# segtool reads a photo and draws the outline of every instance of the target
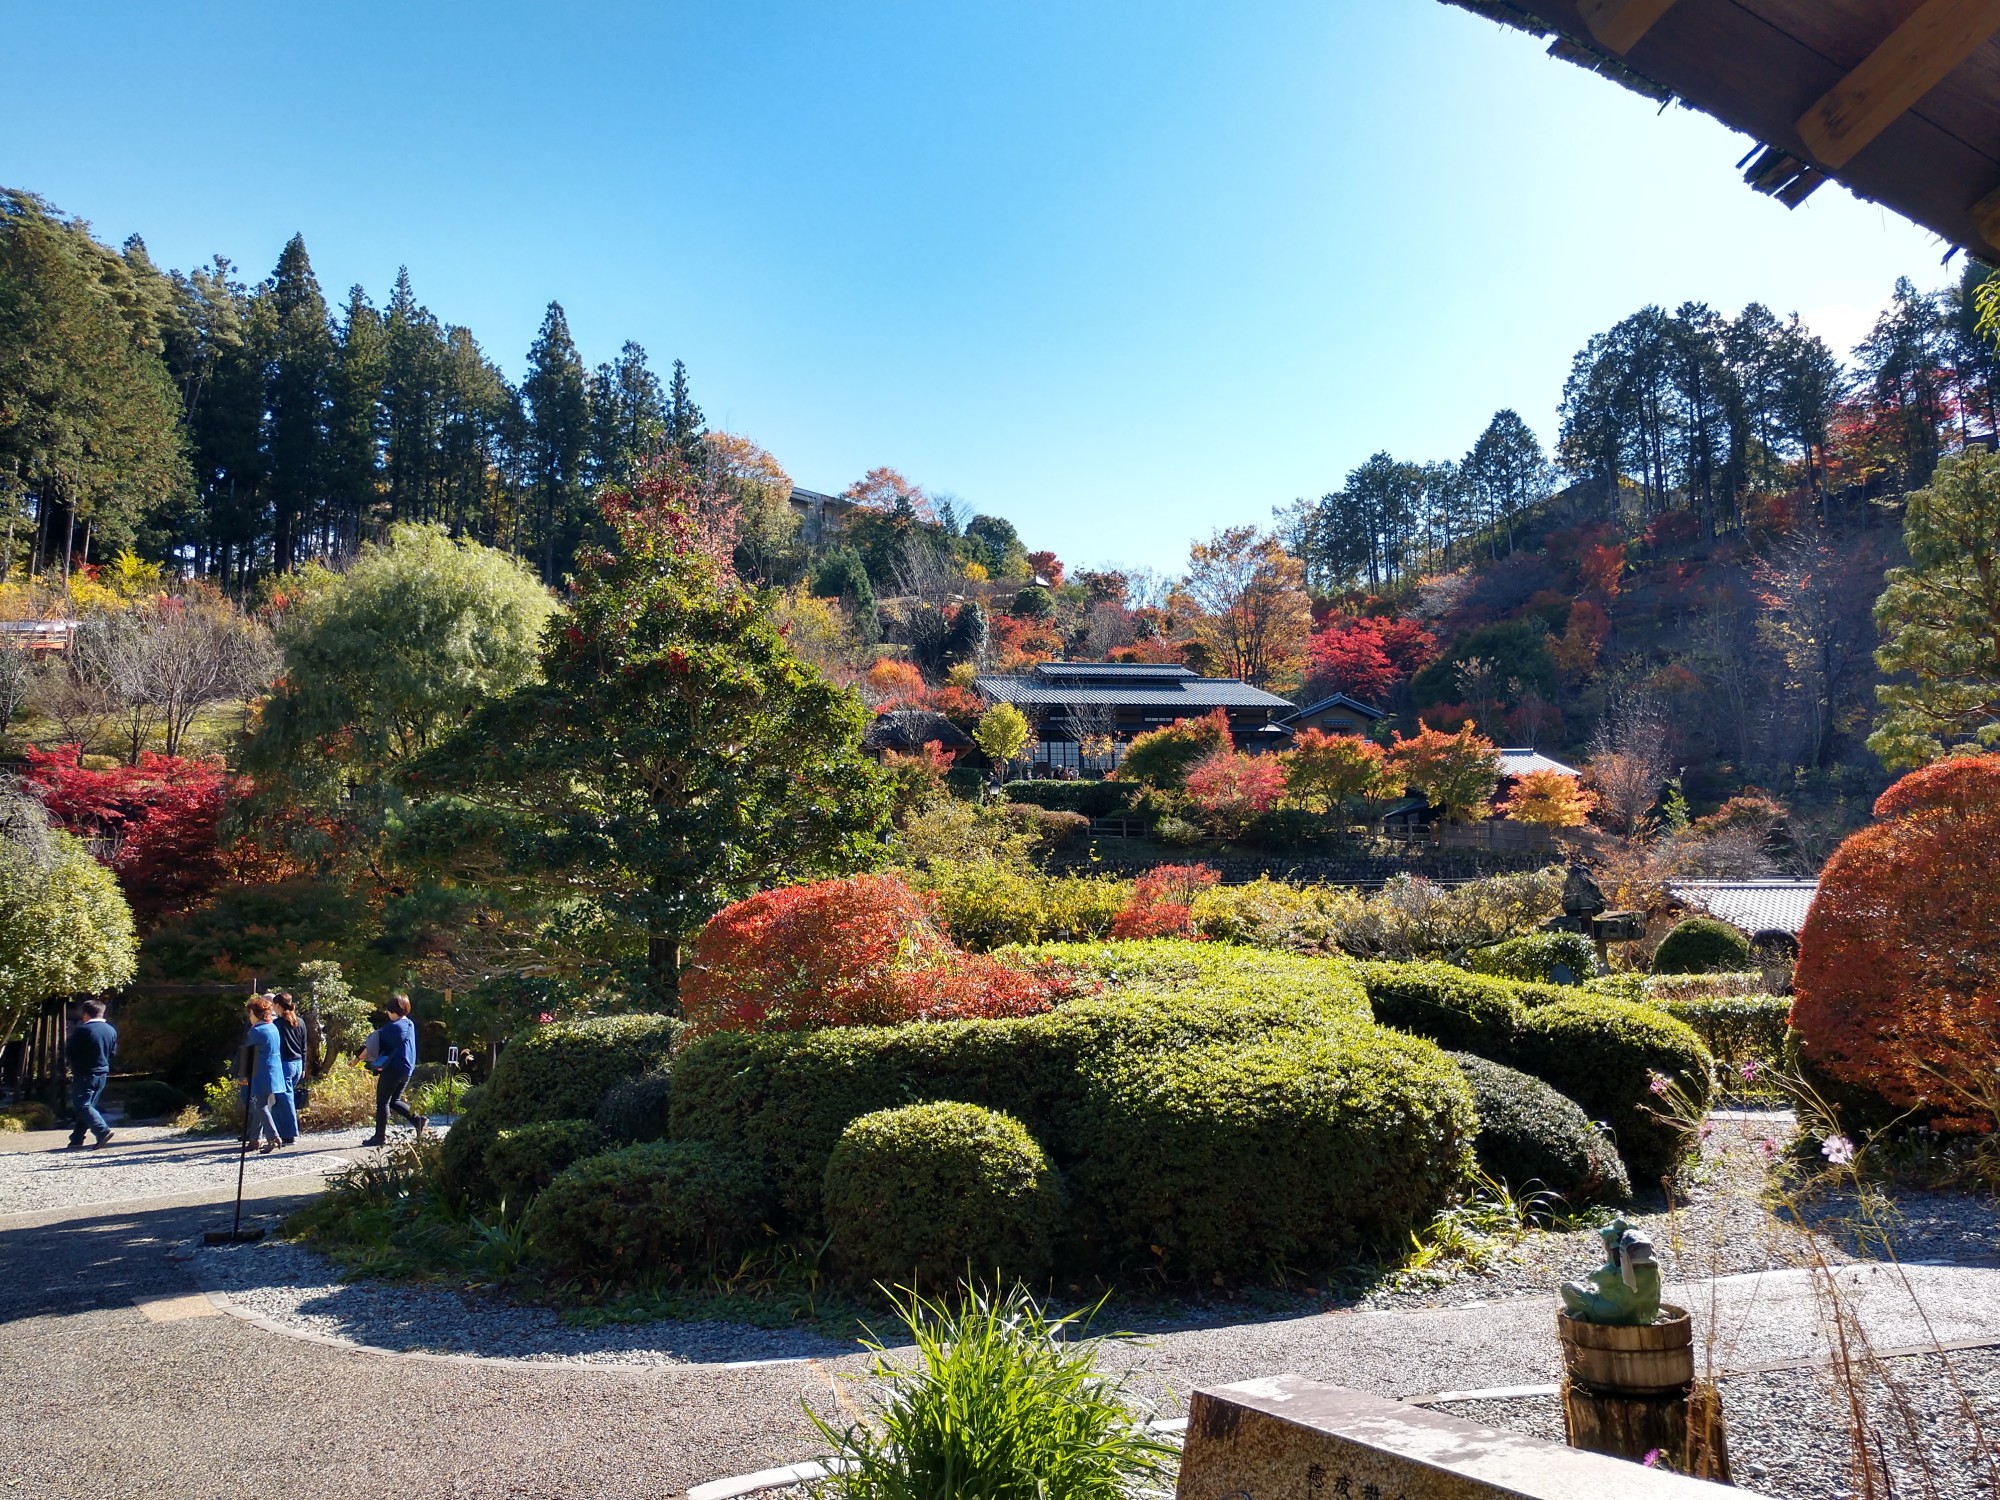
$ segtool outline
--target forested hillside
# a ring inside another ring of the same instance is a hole
[[[636,343],[592,367],[552,301],[515,385],[469,331],[430,312],[403,274],[379,304],[360,286],[329,298],[297,236],[256,283],[223,258],[189,272],[159,269],[136,237],[115,250],[32,194],[0,193],[0,469],[9,479],[0,552],[15,614],[79,612],[79,589],[138,597],[157,564],[168,587],[210,586],[249,613],[283,608],[282,577],[306,565],[342,566],[398,522],[424,522],[508,552],[560,587],[584,542],[607,536],[595,495],[661,463],[692,475],[711,528],[740,576],[764,586],[797,649],[876,708],[931,707],[971,725],[973,668],[1017,670],[1052,656],[1178,661],[1309,698],[1337,690],[1393,710],[1393,729],[1459,726],[1581,759],[1637,756],[1657,790],[1675,778],[1696,813],[1752,786],[1788,800],[1807,846],[1858,817],[1885,774],[1865,743],[1877,719],[1874,602],[1902,550],[1902,502],[1953,449],[1993,443],[2000,365],[1978,325],[1979,268],[1934,294],[1900,281],[1872,333],[1854,351],[1833,351],[1797,318],[1755,304],[1730,317],[1700,304],[1644,308],[1585,342],[1566,381],[1552,447],[1513,410],[1500,411],[1458,459],[1374,454],[1323,495],[1275,507],[1271,526],[1228,525],[1193,543],[1184,573],[1070,565],[998,517],[881,466],[848,486],[836,526],[803,530],[783,466],[749,438],[708,431],[678,360],[663,380]],[[60,691],[13,699],[70,734]],[[1218,496],[1224,514],[1256,513],[1275,497]]]

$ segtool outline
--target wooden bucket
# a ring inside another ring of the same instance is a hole
[[[1686,1392],[1695,1375],[1690,1318],[1685,1309],[1662,1304],[1662,1321],[1643,1327],[1601,1325],[1575,1319],[1566,1312],[1558,1311],[1558,1334],[1568,1379],[1594,1392],[1627,1397],[1673,1396]]]

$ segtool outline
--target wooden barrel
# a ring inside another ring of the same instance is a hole
[[[1600,1325],[1576,1319],[1559,1310],[1558,1333],[1568,1379],[1597,1393],[1631,1397],[1663,1396],[1685,1392],[1695,1375],[1690,1318],[1685,1309],[1662,1304],[1662,1320],[1649,1326]]]

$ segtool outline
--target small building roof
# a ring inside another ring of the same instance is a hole
[[[1797,937],[1817,890],[1817,880],[1694,881],[1669,882],[1668,893],[1684,905],[1730,924],[1750,934],[1777,931]]]
[[[1373,720],[1380,720],[1387,717],[1387,712],[1340,692],[1336,692],[1298,709],[1292,718],[1296,719],[1337,708],[1346,708],[1356,711]]]
[[[925,710],[898,710],[879,715],[865,730],[861,742],[863,750],[878,751],[888,750],[908,754],[920,750],[924,744],[935,742],[947,750],[969,749],[974,743],[967,734],[942,714]]]
[[[1500,775],[1504,778],[1514,778],[1537,772],[1550,772],[1573,777],[1581,775],[1577,769],[1530,748],[1500,748],[1498,752]]]
[[[983,675],[975,678],[975,687],[989,698],[1021,706],[1052,708],[1083,704],[1166,710],[1194,717],[1218,707],[1229,709],[1261,709],[1275,717],[1290,716],[1296,707],[1288,700],[1235,678],[1205,678],[1184,666],[1146,663],[1089,662],[1048,662],[1020,675]]]

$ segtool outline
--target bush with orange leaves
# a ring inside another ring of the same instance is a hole
[[[2000,1128],[2000,883],[2000,755],[1950,758],[1901,778],[1876,802],[1876,822],[1846,839],[1827,863],[1801,935],[1792,1016],[1806,1059],[1840,1081],[1865,1087],[1903,1108],[1923,1111],[1939,1129],[1988,1133]]]
[[[1578,777],[1559,771],[1532,771],[1516,779],[1507,799],[1498,807],[1501,814],[1510,820],[1548,827],[1581,827],[1597,803],[1595,795],[1583,787]]]
[[[765,891],[724,908],[704,926],[692,945],[691,964],[680,989],[685,1014],[697,1033],[720,1031],[788,1031],[831,1026],[888,1025],[920,1020],[988,1019],[1036,1014],[1049,1008],[1055,995],[1045,979],[985,955],[968,954],[951,942],[936,920],[932,898],[891,877],[863,875]]]
[[[1219,880],[1218,871],[1204,864],[1157,866],[1137,878],[1127,904],[1114,916],[1109,936],[1119,940],[1198,937],[1192,922],[1192,902],[1201,891],[1215,886]]]

